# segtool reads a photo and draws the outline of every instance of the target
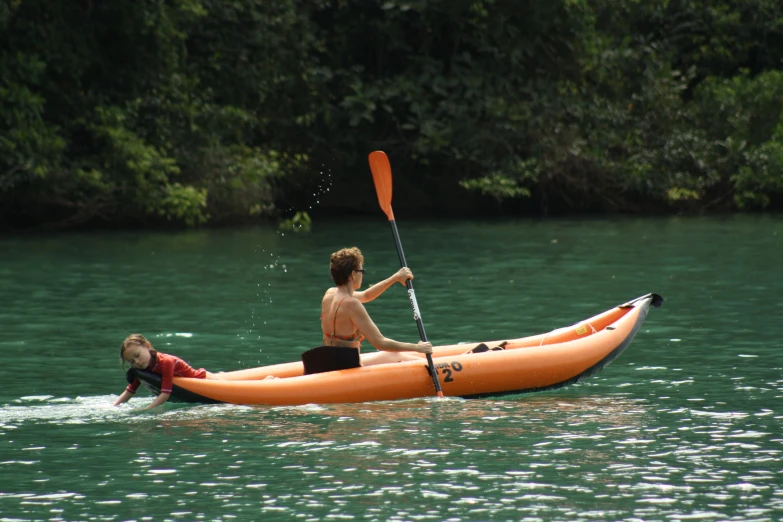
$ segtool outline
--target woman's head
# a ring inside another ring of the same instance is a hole
[[[342,249],[332,254],[330,261],[330,272],[334,283],[338,286],[346,285],[353,273],[363,274],[363,272],[356,272],[363,269],[364,258],[360,250],[356,247]]]
[[[121,357],[123,364],[123,368],[126,362],[131,364],[133,367],[143,369],[147,368],[152,358],[157,355],[157,351],[152,346],[150,342],[141,334],[131,334],[123,342],[121,346]]]

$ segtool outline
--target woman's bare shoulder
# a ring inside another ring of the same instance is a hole
[[[346,297],[341,306],[347,310],[351,311],[360,310],[366,310],[364,306],[360,300],[353,296],[349,296],[351,297]]]

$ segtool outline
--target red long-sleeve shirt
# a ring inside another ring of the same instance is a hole
[[[145,370],[161,375],[161,393],[172,393],[173,376],[183,377],[200,378],[202,379],[206,377],[206,370],[202,368],[198,369],[194,369],[179,357],[158,352],[156,357]],[[135,393],[140,385],[140,381],[136,379],[125,389],[131,393]]]

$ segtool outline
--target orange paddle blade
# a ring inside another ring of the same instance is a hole
[[[369,154],[369,162],[380,206],[390,221],[394,220],[391,204],[392,196],[392,177],[390,164],[386,154],[382,151],[375,151]]]

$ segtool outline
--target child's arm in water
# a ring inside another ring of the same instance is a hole
[[[168,401],[170,397],[171,393],[160,393],[151,404],[143,409],[151,409],[161,405]],[[114,403],[113,406],[118,406],[126,402],[135,395],[126,389]]]
[[[113,406],[117,406],[128,401],[129,400],[135,395],[126,389],[123,392],[119,397],[114,403]]]
[[[144,409],[152,409],[163,404],[169,400],[171,393],[160,393],[150,405],[146,408]]]

